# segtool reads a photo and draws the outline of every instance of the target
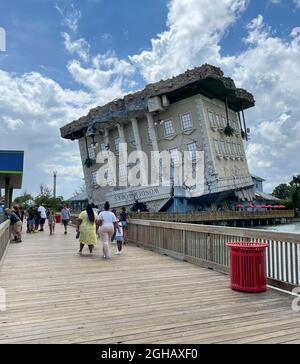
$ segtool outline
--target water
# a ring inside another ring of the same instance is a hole
[[[293,222],[295,223],[287,224],[273,225],[269,225],[257,227],[254,228],[256,229],[262,229],[272,231],[282,232],[291,233],[296,233],[300,234],[300,222]]]

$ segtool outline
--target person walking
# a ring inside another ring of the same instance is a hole
[[[35,215],[34,211],[32,207],[31,207],[27,210],[26,214],[27,218],[27,233],[32,233],[34,230],[35,219]]]
[[[112,236],[111,238],[111,242],[117,241],[115,239],[116,233],[116,229],[114,226],[114,231]],[[118,222],[120,221],[117,219],[117,213],[116,209],[112,209],[112,213],[116,216],[117,223]]]
[[[50,235],[54,235],[55,227],[55,223],[56,221],[55,216],[55,212],[53,210],[49,209],[48,214],[48,222],[50,233]]]
[[[99,216],[100,224],[99,232],[100,234],[100,238],[103,244],[103,258],[110,259],[109,244],[111,240],[111,238],[114,232],[114,226],[119,233],[119,229],[120,231],[117,221],[116,216],[111,212],[109,210],[110,207],[109,202],[106,202],[104,206],[104,211],[100,212]]]
[[[123,229],[124,241],[124,245],[128,235],[128,216],[129,218],[128,212],[127,212],[125,207],[122,207],[122,210],[120,214],[119,219],[122,225]]]
[[[40,222],[40,214],[37,207],[36,209],[35,207],[34,212],[34,233],[38,233],[38,229]]]
[[[22,242],[21,235],[22,227],[22,223],[20,219],[15,213],[13,210],[7,208],[6,207],[5,212],[7,216],[10,221],[10,224],[12,228],[12,233],[14,236],[14,241],[18,243]]]
[[[82,251],[85,244],[88,245],[89,250],[91,255],[93,252],[93,248],[97,241],[96,229],[98,222],[97,218],[97,214],[93,211],[92,206],[88,204],[85,211],[81,212],[77,220],[77,230],[76,228],[77,233],[80,233],[79,237],[80,247],[79,251],[79,255],[82,255]]]
[[[64,234],[67,234],[67,229],[70,219],[70,211],[66,204],[61,211],[61,219],[62,223],[64,226]]]
[[[115,255],[122,255],[123,253],[123,244],[124,240],[123,231],[122,223],[118,220],[117,221],[119,228],[119,230],[115,229],[114,240],[115,241],[117,242],[117,253],[116,251]]]
[[[40,226],[40,230],[38,231],[44,231],[44,225],[47,217],[46,213],[46,209],[45,208],[41,203],[38,208],[38,211],[40,215],[40,220],[39,222]]]

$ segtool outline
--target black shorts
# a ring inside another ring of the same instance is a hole
[[[45,218],[40,218],[40,225],[44,225],[46,220]]]
[[[62,219],[62,222],[64,226],[67,226],[69,223],[69,219]]]

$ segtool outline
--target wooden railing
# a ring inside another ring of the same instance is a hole
[[[144,220],[136,220],[130,219],[128,234],[128,240],[132,243],[143,246],[148,249],[199,265],[203,267],[215,270],[224,273],[229,273],[230,259],[229,249],[225,246],[227,242],[250,241],[266,242],[270,245],[266,253],[268,285],[291,291],[295,287],[300,285],[299,275],[300,273],[299,258],[300,252],[300,234],[282,233],[263,230],[225,227],[202,225],[168,222],[163,222]]]
[[[0,225],[0,266],[1,268],[1,264],[4,258],[5,253],[10,241],[10,224],[9,220],[7,221],[6,221],[1,224]]]
[[[130,213],[130,216],[135,219],[152,220],[164,221],[185,222],[193,222],[214,221],[237,220],[265,219],[282,218],[293,218],[295,215],[294,210],[272,210],[268,211],[222,211],[202,212],[180,213],[154,212],[142,212]]]

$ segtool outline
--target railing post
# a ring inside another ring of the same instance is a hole
[[[209,261],[213,261],[213,252],[211,239],[211,235],[209,232],[207,235],[207,243],[208,255],[208,259]]]

